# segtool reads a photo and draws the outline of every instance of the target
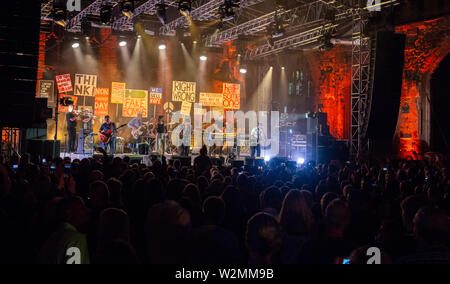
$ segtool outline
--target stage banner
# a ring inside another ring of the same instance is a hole
[[[182,102],[181,111],[180,110],[181,114],[187,115],[190,115],[191,113],[192,103],[188,102]]]
[[[108,109],[109,111],[109,88],[96,88],[95,91],[95,107],[94,112],[95,116],[105,116],[109,114]]]
[[[97,75],[76,74],[75,77],[75,95],[82,96],[94,96],[95,94],[95,89],[97,86]]]
[[[215,106],[223,106],[224,102],[223,103],[223,98],[224,98],[223,94],[215,93],[200,93],[200,96],[199,103],[203,105],[204,106],[212,107]]]
[[[160,88],[155,88],[151,87],[150,89],[149,98],[149,104],[152,105],[161,105],[162,103],[162,89]]]
[[[64,74],[62,75],[56,76],[56,80],[59,94],[60,93],[65,93],[73,91],[71,79],[70,74]]]
[[[73,102],[74,109],[77,109],[78,96],[66,95],[65,94],[60,96],[62,98],[69,97],[73,100],[74,104]],[[61,107],[60,102],[58,102],[58,112],[63,113],[69,112],[68,111],[68,106],[62,106]]]
[[[144,118],[148,118],[148,91],[144,90],[133,90],[127,89],[125,92],[123,107],[122,116],[125,117],[132,118],[137,117],[138,113],[142,112]]]
[[[223,83],[223,105],[225,109],[235,109],[239,110],[240,108],[240,84]]]
[[[173,81],[172,101],[183,102],[189,102],[194,103],[196,99],[196,84],[195,82]]]
[[[126,83],[112,82],[111,97],[111,103],[116,104],[123,104],[124,97],[126,88]]]

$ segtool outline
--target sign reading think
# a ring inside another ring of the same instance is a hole
[[[240,109],[240,84],[223,83],[223,105],[225,109]]]
[[[200,93],[200,96],[199,103],[203,105],[204,106],[212,106],[210,107],[217,106],[223,106],[223,98],[224,98],[223,94],[215,93]]]
[[[65,93],[73,91],[71,79],[70,74],[64,74],[62,75],[56,76],[56,80],[59,94],[60,93]]]
[[[196,98],[196,84],[197,83],[193,82],[173,81],[173,86],[172,99],[173,101],[184,102],[189,102],[194,103]]]
[[[95,115],[98,116],[104,116],[108,115],[109,103],[109,88],[96,88],[95,93]]]
[[[162,104],[162,89],[160,88],[152,88],[154,87],[150,88],[149,100],[149,104],[152,105],[158,105]]]
[[[74,102],[73,104],[75,110],[77,107],[78,97],[70,95],[64,95],[61,97],[70,97],[73,101]],[[58,112],[64,113],[68,112],[68,106],[61,106],[59,102],[58,103]]]
[[[181,110],[181,114],[186,115],[190,115],[191,113],[191,111],[192,103],[188,102],[182,102]]]
[[[144,90],[128,90],[127,88],[124,98],[122,116],[125,117],[132,118],[137,117],[138,114],[142,112],[144,118],[148,118],[148,91]]]
[[[75,74],[75,95],[84,96],[94,96],[95,94],[95,89],[97,85],[97,76],[95,75]]]
[[[124,97],[125,93],[126,85],[125,83],[112,82],[111,101],[111,103],[116,104],[123,104]]]

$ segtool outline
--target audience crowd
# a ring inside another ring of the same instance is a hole
[[[369,248],[375,247],[381,251],[381,263],[450,263],[449,241],[450,185],[449,170],[443,162],[435,160],[412,161],[408,160],[363,161],[356,163],[342,163],[338,161],[317,165],[312,162],[297,167],[275,164],[262,168],[254,167],[237,168],[214,165],[203,148],[202,154],[196,158],[192,166],[183,166],[180,160],[168,161],[163,157],[153,157],[151,166],[132,163],[129,158],[108,157],[74,160],[58,158],[41,163],[31,163],[29,155],[23,155],[17,162],[0,158],[0,263],[67,263],[73,255],[71,249],[79,249],[80,263],[111,264],[174,264],[338,264],[348,262],[354,264],[367,263]]]

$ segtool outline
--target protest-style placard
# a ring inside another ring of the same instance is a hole
[[[152,105],[161,105],[162,103],[162,89],[160,88],[155,88],[151,87],[150,89],[149,98],[149,104]]]
[[[94,112],[96,116],[105,116],[109,114],[109,88],[96,88],[95,93],[95,107]]]
[[[225,109],[235,109],[239,110],[240,108],[240,84],[223,83],[223,105]]]
[[[196,99],[196,84],[195,82],[173,81],[172,100],[172,101],[183,102],[189,102],[194,103]]]
[[[192,114],[191,113],[192,103],[188,102],[182,102],[181,110],[181,114],[188,115]]]
[[[223,106],[223,94],[217,93],[200,93],[200,96],[199,103],[203,105],[203,106],[207,106],[211,107],[216,106]]]
[[[136,117],[140,113],[142,113],[144,118],[148,118],[148,91],[144,90],[131,90],[127,89],[124,98],[122,116],[127,118]]]
[[[126,88],[126,83],[112,82],[111,95],[111,103],[116,104],[123,104],[124,97]]]
[[[96,75],[76,74],[75,77],[75,92],[74,90],[75,95],[82,96],[94,96],[95,94],[95,89],[97,86],[97,77]]]
[[[56,76],[56,80],[58,89],[58,92],[62,94],[65,93],[73,91],[71,79],[70,74],[62,74],[64,75],[60,75]]]

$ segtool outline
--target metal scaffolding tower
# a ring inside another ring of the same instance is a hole
[[[368,22],[367,14],[362,11],[355,18],[353,24],[352,49],[352,73],[351,96],[351,126],[350,149],[350,154],[353,159],[358,158],[368,150],[368,142],[365,137],[370,115],[373,80],[375,57],[375,39],[368,36],[365,29]]]

